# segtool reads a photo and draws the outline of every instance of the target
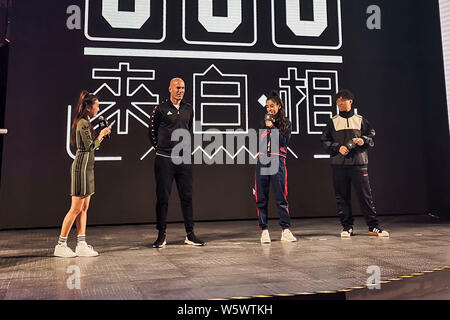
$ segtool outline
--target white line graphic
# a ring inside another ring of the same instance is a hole
[[[315,156],[314,154],[314,159],[326,159],[330,158],[330,155],[316,154]]]
[[[85,26],[84,30],[85,36],[88,40],[97,41],[105,41],[122,42],[126,42],[149,43],[160,43],[164,41],[166,37],[166,0],[163,0],[163,22],[162,37],[159,39],[141,39],[119,38],[114,38],[94,37],[89,35],[89,0],[85,0]]]
[[[178,50],[143,49],[108,48],[94,47],[84,47],[84,55],[89,56],[105,56],[128,57],[142,57],[165,58],[202,59],[225,60],[234,60],[265,61],[298,62],[333,63],[343,63],[343,56],[321,55],[285,54],[265,53],[237,52],[202,51]]]
[[[193,106],[200,105],[200,119],[198,119],[199,115],[194,111],[194,134],[206,133],[207,134],[217,133],[222,134],[248,134],[248,91],[247,74],[227,74],[223,73],[213,64],[202,73],[193,73]],[[243,129],[242,131],[224,130],[215,130],[212,128],[206,131],[202,126],[210,125],[203,122],[203,107],[208,105],[231,105],[238,106],[238,120],[239,124],[226,122],[211,124],[215,126],[241,126],[237,129]],[[215,101],[207,101],[203,100],[208,97],[203,96],[200,91],[200,97],[197,97],[197,86],[199,85],[201,90],[204,82],[217,84],[224,83],[236,83],[238,86],[238,93],[246,96],[235,97],[235,95],[215,95],[218,97],[223,99],[219,102]],[[201,79],[207,77],[210,72],[216,72],[216,77],[225,78],[233,78],[239,81],[225,81],[216,80],[212,81],[208,79],[203,80]],[[200,128],[197,127],[198,120],[200,120]],[[225,99],[231,99],[226,102],[221,102]],[[242,90],[241,86],[245,86]],[[244,121],[241,117],[245,117]]]
[[[150,154],[151,150],[152,151],[156,149],[153,147],[151,147],[140,159],[141,161],[146,158],[147,155]]]
[[[201,103],[200,106],[201,113],[200,118],[200,122],[201,126],[240,126],[241,124],[241,104],[239,103]],[[237,111],[238,116],[238,120],[237,123],[207,123],[203,121],[204,119],[204,109],[205,105],[206,107],[211,106],[220,106],[237,107],[238,113]]]
[[[71,126],[71,114],[72,106],[68,105],[67,119],[66,148],[67,154],[73,159],[75,159],[75,155],[72,152],[70,148],[70,144]],[[95,161],[121,161],[123,157],[118,156],[108,157],[99,157],[95,156]],[[91,121],[93,120],[92,118]]]
[[[275,0],[272,0],[272,9],[271,13],[272,25],[272,41],[275,46],[281,48],[292,48],[315,49],[328,49],[337,50],[341,48],[342,44],[342,30],[341,7],[341,0],[337,0],[338,33],[338,44],[335,46],[331,46],[309,45],[305,45],[281,44],[277,42],[275,33],[276,29],[275,13]]]
[[[193,40],[189,40],[186,35],[186,0],[183,0],[182,21],[182,37],[185,43],[189,44],[212,45],[236,46],[248,46],[246,47],[253,46],[257,41],[257,7],[256,0],[254,0],[253,8],[254,8],[253,16],[254,20],[253,25],[253,39],[250,43],[236,42],[223,42],[205,41]]]

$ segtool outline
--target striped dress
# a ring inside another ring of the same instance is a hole
[[[84,119],[80,119],[77,125],[76,132],[76,144],[77,148],[76,155],[71,167],[71,196],[86,197],[94,194],[94,167],[95,157],[94,152],[100,145],[100,141],[97,139],[93,140],[91,132],[91,125],[89,121]]]

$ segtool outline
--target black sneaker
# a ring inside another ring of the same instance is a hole
[[[379,227],[369,227],[369,235],[373,236],[384,237],[389,237],[389,233],[387,231],[383,230]]]
[[[195,236],[194,232],[191,232],[187,234],[186,238],[184,243],[187,244],[198,246],[202,246],[206,243]]]
[[[158,237],[156,241],[153,243],[153,247],[156,248],[161,248],[165,246],[166,244],[166,234],[164,233],[158,233]]]
[[[349,227],[345,227],[341,233],[341,238],[351,238],[349,237],[353,236],[353,227],[351,226]]]

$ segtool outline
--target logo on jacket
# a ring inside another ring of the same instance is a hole
[[[168,111],[167,115],[171,115],[174,114],[170,111]]]

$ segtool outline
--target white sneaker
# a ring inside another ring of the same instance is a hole
[[[379,228],[370,228],[369,231],[369,235],[373,236],[384,237],[388,238],[389,237],[389,233],[385,230],[383,230]]]
[[[347,228],[343,230],[340,235],[341,235],[341,238],[351,238],[349,237],[353,236],[353,228]]]
[[[95,251],[92,246],[88,245],[86,242],[82,241],[77,244],[75,252],[77,256],[84,257],[92,257],[100,255]]]
[[[381,237],[390,237],[390,235],[387,231],[383,230],[379,235]]]
[[[298,240],[293,236],[293,235],[289,229],[284,229],[282,232],[281,241],[294,242]]]
[[[263,230],[261,234],[261,243],[265,244],[267,243],[271,243],[270,234],[269,236],[269,232],[266,228],[266,230]]]
[[[76,257],[76,254],[66,245],[68,244],[58,244],[55,246],[54,255],[54,256],[59,257],[68,258],[72,257]]]

